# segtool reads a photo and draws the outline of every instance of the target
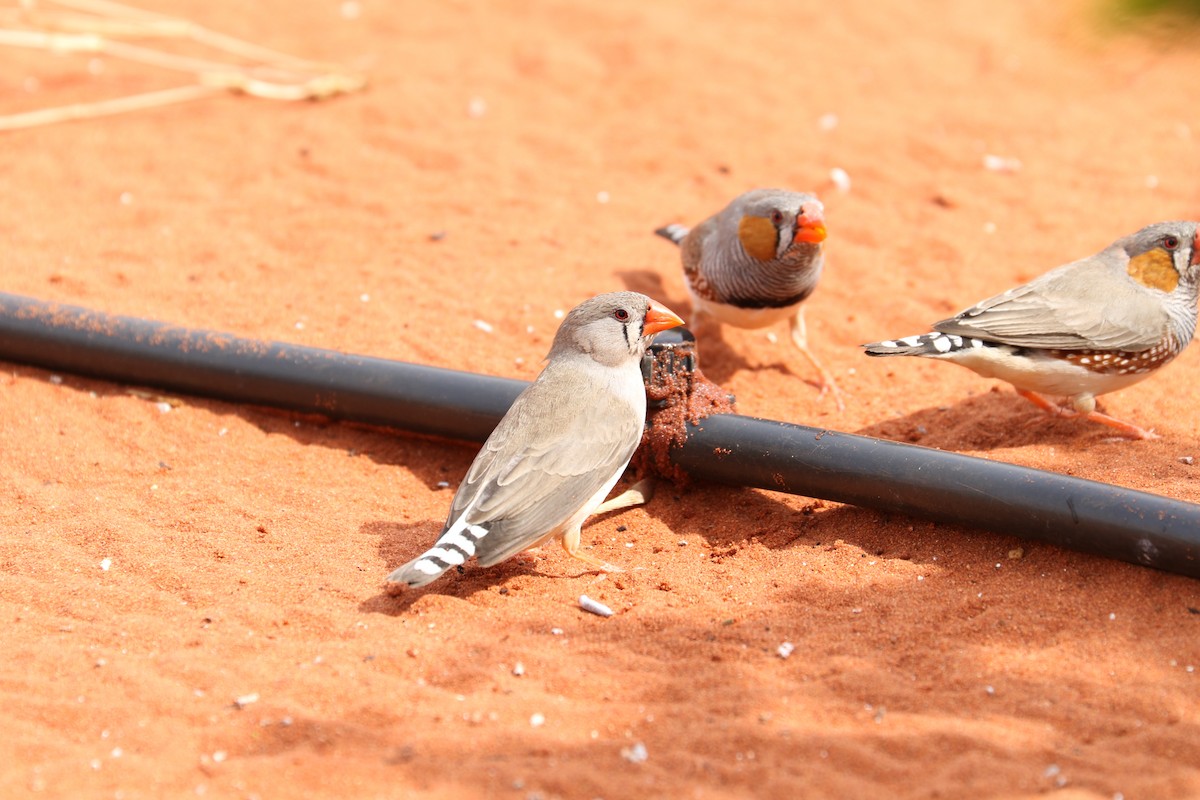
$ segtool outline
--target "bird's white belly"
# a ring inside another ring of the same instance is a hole
[[[693,308],[698,312],[708,314],[723,323],[746,329],[757,329],[767,327],[795,316],[799,303],[789,306],[777,308],[745,308],[716,302],[697,296],[688,286]]]
[[[1085,394],[1099,395],[1116,391],[1145,379],[1151,373],[1107,374],[1093,372],[1082,366],[1065,361],[1040,356],[1036,354],[1017,356],[1010,349],[997,347],[977,347],[955,351],[945,355],[932,357],[953,362],[968,368],[985,377],[1003,380],[1020,389],[1057,396],[1072,397]]]

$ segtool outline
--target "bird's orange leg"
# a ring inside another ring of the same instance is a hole
[[[1051,415],[1072,417],[1077,415],[1077,412],[1065,408],[1059,404],[1036,392],[1017,388],[1016,393],[1028,400],[1043,411]]]
[[[576,525],[561,536],[564,550],[570,555],[590,565],[601,572],[624,572],[622,568],[591,556],[580,549],[581,525]]]
[[[1118,419],[1098,411],[1093,411],[1083,416],[1088,419],[1113,428],[1134,439],[1150,440],[1162,438],[1151,430],[1142,428],[1133,424]]]
[[[838,387],[832,375],[818,360],[808,346],[807,341],[806,325],[804,317],[804,308],[802,305],[789,323],[791,336],[794,344],[808,360],[820,376],[818,400],[828,393],[832,393],[839,412],[845,410],[842,390]]]
[[[592,511],[592,516],[644,504],[653,498],[655,483],[652,478],[646,478],[637,482],[623,493],[604,502]]]
[[[1017,389],[1017,393],[1044,411],[1051,414],[1064,417],[1074,417],[1081,416],[1092,421],[1114,428],[1130,438],[1149,440],[1161,438],[1152,431],[1118,419],[1098,411],[1094,410],[1082,413],[1055,403],[1039,393],[1027,390]]]

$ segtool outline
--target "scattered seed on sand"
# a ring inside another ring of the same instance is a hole
[[[580,607],[584,610],[603,617],[611,617],[614,613],[610,607],[590,598],[586,595],[581,595],[579,598]]]
[[[240,710],[258,701],[259,697],[259,693],[249,693],[235,698],[234,705]]]
[[[622,748],[620,752],[622,757],[629,762],[637,764],[644,763],[648,758],[648,752],[646,746],[640,740],[631,746]]]

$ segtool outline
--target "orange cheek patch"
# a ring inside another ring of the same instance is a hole
[[[1133,279],[1144,286],[1168,293],[1173,292],[1178,283],[1179,275],[1175,269],[1170,254],[1160,249],[1155,249],[1149,252],[1144,253],[1130,260],[1127,271]]]
[[[742,246],[749,255],[759,261],[769,261],[775,258],[778,244],[778,236],[776,228],[768,218],[756,216],[745,216],[740,220],[738,233]]]

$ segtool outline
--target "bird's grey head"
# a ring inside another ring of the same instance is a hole
[[[819,254],[826,235],[823,204],[812,194],[779,189],[760,189],[747,192],[734,199],[722,214],[731,241],[737,241],[747,255],[760,262],[777,261],[809,260]]]
[[[1200,224],[1190,221],[1170,221],[1150,225],[1114,243],[1110,249],[1122,252],[1128,260],[1126,269],[1130,277],[1144,286],[1170,294],[1181,288],[1193,294],[1200,279]]]
[[[614,292],[596,296],[578,305],[568,313],[559,328],[549,355],[551,360],[560,355],[586,354],[596,361],[611,366],[637,362],[655,333],[684,323],[677,315],[644,295],[634,292]]]

